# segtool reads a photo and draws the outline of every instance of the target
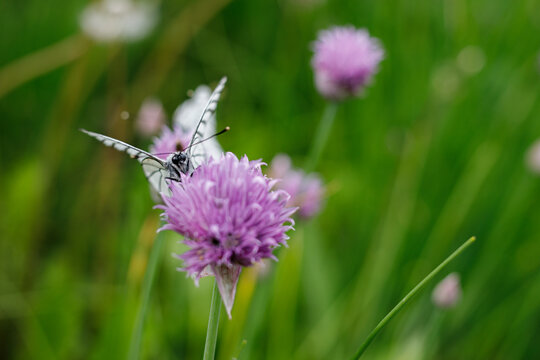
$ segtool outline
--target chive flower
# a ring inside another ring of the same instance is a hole
[[[439,308],[444,309],[454,308],[460,299],[462,291],[461,288],[459,275],[456,273],[452,273],[447,276],[440,282],[438,284],[433,291],[432,296],[432,300],[435,305]]]
[[[166,160],[169,155],[173,153],[178,151],[182,151],[188,146],[191,139],[191,134],[185,131],[180,127],[174,125],[172,129],[165,125],[162,128],[161,134],[153,139],[153,143],[150,147],[150,152],[160,158]]]
[[[336,26],[326,30],[320,31],[317,39],[313,45],[314,55],[312,59],[312,65],[315,75],[315,83],[318,90],[325,98],[336,101],[343,100],[348,97],[361,95],[364,89],[371,81],[378,68],[379,64],[384,57],[384,51],[378,39],[370,36],[366,29],[357,29],[352,26]]]
[[[149,98],[144,100],[138,113],[135,124],[136,129],[138,133],[144,136],[151,136],[157,134],[162,128],[165,123],[166,115],[162,103],[158,100],[153,98]]]
[[[284,190],[290,195],[289,206],[298,207],[298,214],[300,218],[307,219],[312,218],[320,212],[325,194],[325,189],[322,180],[318,174],[314,173],[307,174],[301,170],[293,168],[289,156],[282,154],[278,154],[273,159],[270,166],[269,174],[272,178],[279,179],[279,182],[275,185],[279,188]]]
[[[229,317],[233,306],[237,282],[242,268],[255,264],[266,258],[276,259],[272,250],[281,245],[286,245],[287,231],[293,229],[294,222],[291,217],[296,209],[286,206],[290,196],[283,190],[273,190],[276,181],[264,176],[261,170],[262,161],[249,161],[246,155],[239,160],[233,153],[227,153],[219,159],[213,159],[197,168],[191,176],[183,175],[180,182],[170,182],[171,197],[163,196],[164,205],[156,206],[164,211],[162,215],[166,223],[160,230],[172,230],[184,236],[183,242],[189,247],[189,251],[176,256],[183,261],[183,267],[179,268],[197,281],[208,269],[216,278],[217,284]]]

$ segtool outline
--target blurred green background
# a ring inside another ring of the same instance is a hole
[[[219,139],[224,149],[268,161],[277,153],[289,153],[297,166],[302,166],[326,103],[313,88],[310,45],[319,30],[335,24],[365,27],[383,42],[387,57],[364,97],[342,103],[318,170],[328,184],[329,194],[323,211],[315,221],[299,223],[288,248],[278,250],[279,261],[265,270],[243,271],[231,320],[222,313],[217,359],[347,359],[376,324],[404,294],[469,236],[476,235],[479,241],[444,272],[457,271],[463,280],[463,298],[456,308],[446,311],[436,309],[430,301],[431,284],[389,324],[364,355],[368,359],[540,359],[540,180],[525,167],[524,154],[531,143],[540,136],[538,66],[540,2],[532,0],[354,1],[259,1],[239,0],[161,1],[157,27],[143,40],[128,44],[99,44],[82,35],[77,21],[86,1],[0,1],[0,340],[0,357],[14,359],[117,359],[126,358],[139,300],[142,277],[159,219],[138,163],[76,131],[80,127],[110,135],[146,149],[151,140],[134,132],[134,120],[144,98],[151,96],[161,99],[169,116],[190,90],[201,84],[214,85],[223,74],[230,79],[218,110],[218,127],[229,125],[233,130]],[[181,264],[169,254],[181,251],[178,234],[167,234],[143,334],[142,357],[146,359],[201,359],[212,283],[204,278],[199,288],[175,269]]]

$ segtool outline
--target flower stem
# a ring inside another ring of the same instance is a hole
[[[335,116],[337,109],[337,103],[331,102],[327,104],[322,117],[317,129],[312,147],[308,157],[307,163],[305,168],[306,172],[310,172],[314,170],[317,165],[329,137]]]
[[[219,321],[221,305],[221,297],[219,291],[217,287],[217,283],[215,280],[213,289],[211,305],[209,317],[208,324],[203,360],[213,360],[215,356],[216,343],[217,339]]]
[[[0,98],[21,85],[33,79],[74,61],[86,53],[90,47],[90,42],[81,35],[73,35],[59,42],[25,56],[10,63],[4,66],[0,70]]]
[[[476,237],[471,237],[448,257],[430,273],[407,294],[377,325],[368,336],[356,353],[351,359],[356,360],[360,358],[375,337],[386,324],[400,311],[403,306],[449,263],[460,254],[475,241]]]
[[[128,359],[133,360],[139,359],[140,355],[141,342],[145,319],[150,297],[151,290],[155,276],[156,269],[159,263],[161,251],[164,242],[165,232],[159,232],[157,234],[151,250],[142,285],[141,296],[140,302],[136,318],[135,326],[132,334],[128,357]]]

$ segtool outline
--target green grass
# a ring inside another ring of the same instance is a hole
[[[79,36],[77,17],[85,1],[29,1],[0,3],[0,79],[27,79],[0,96],[0,334],[5,358],[119,359],[127,356],[138,309],[144,272],[159,219],[138,164],[101,146],[76,130],[81,127],[117,137],[144,148],[151,140],[134,135],[133,121],[143,98],[151,95],[161,100],[170,116],[189,90],[202,83],[215,84],[223,74],[230,78],[218,111],[218,124],[233,129],[219,139],[225,149],[269,162],[277,152],[290,153],[296,165],[304,165],[325,104],[313,87],[310,45],[319,30],[336,23],[366,27],[383,42],[387,55],[365,97],[340,104],[325,151],[317,168],[333,191],[317,220],[298,225],[287,249],[281,249],[268,274],[243,271],[231,320],[222,314],[217,349],[217,359],[345,359],[351,357],[371,330],[413,286],[470,235],[481,239],[447,269],[461,273],[464,297],[456,308],[442,313],[430,303],[430,284],[382,331],[365,354],[365,359],[532,359],[540,357],[536,340],[540,332],[539,284],[540,268],[540,180],[526,169],[523,158],[528,146],[540,136],[538,52],[539,1],[466,1],[330,2],[306,8],[291,0],[269,2],[208,0],[184,2],[162,1],[160,22],[148,39],[125,46],[96,45]],[[176,234],[166,234],[142,336],[142,359],[201,359],[211,299],[212,280],[202,279],[199,288],[174,269],[181,264],[167,254],[183,251]],[[485,65],[476,75],[463,72],[456,60],[462,49],[473,44],[485,53]],[[76,57],[44,58],[41,51],[68,38],[77,43]],[[30,70],[18,61],[30,54],[37,57]],[[131,112],[129,121],[119,119],[122,110]],[[55,59],[58,67],[38,71]]]

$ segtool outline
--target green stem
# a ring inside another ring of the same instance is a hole
[[[213,360],[215,356],[216,343],[217,339],[219,321],[221,305],[221,297],[217,285],[215,281],[213,289],[211,305],[209,317],[208,324],[203,360]]]
[[[0,68],[0,98],[16,88],[33,79],[74,61],[86,53],[90,47],[90,42],[80,35],[73,35],[59,42],[42,49],[29,54],[6,65]]]
[[[475,241],[475,237],[471,237],[462,245],[448,257],[419,283],[383,318],[369,335],[353,357],[350,359],[355,360],[360,358],[375,337],[386,324],[400,311],[403,306],[449,263],[460,254]]]
[[[331,102],[327,104],[323,116],[318,126],[313,144],[310,152],[308,158],[305,168],[306,172],[310,172],[314,170],[317,165],[323,151],[328,140],[337,109],[337,103]]]
[[[133,360],[139,359],[140,355],[141,342],[145,319],[148,307],[152,285],[155,277],[156,269],[159,263],[161,251],[164,242],[165,232],[159,232],[156,237],[151,250],[148,262],[143,281],[141,293],[141,297],[136,319],[135,326],[133,330],[129,351],[128,359]]]

